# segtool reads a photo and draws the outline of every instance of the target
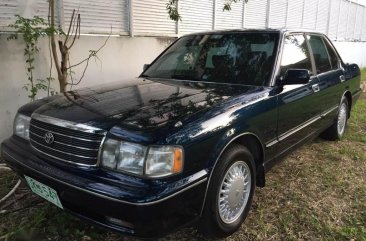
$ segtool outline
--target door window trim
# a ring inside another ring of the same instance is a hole
[[[333,70],[337,70],[342,69],[342,63],[343,63],[342,59],[341,59],[339,54],[334,46],[330,40],[324,35],[323,36],[323,41],[328,44],[332,51],[333,51],[337,58],[337,69],[333,69]],[[328,48],[327,49],[328,51]]]
[[[329,53],[323,37],[325,35],[318,33],[307,33],[304,35],[311,37],[311,36],[315,36],[319,37],[322,42],[327,54],[328,58],[329,66],[330,64],[331,68],[330,70],[319,73],[317,73],[316,69],[316,65],[313,53],[309,40],[306,38],[309,44],[309,46],[311,50],[313,59],[314,59],[315,75],[316,76],[328,73],[338,69],[333,69]],[[338,57],[337,55],[337,59],[338,61]]]
[[[311,61],[312,66],[312,70],[313,74],[312,76],[316,76],[318,75],[316,69],[316,65],[314,56],[313,51],[310,44],[309,40],[307,38],[307,34],[305,33],[303,34],[308,47]]]
[[[325,34],[314,32],[289,31],[287,32],[283,32],[283,34],[280,34],[279,43],[279,45],[277,51],[277,56],[276,61],[274,67],[275,69],[272,74],[272,78],[269,86],[278,86],[279,84],[280,67],[282,60],[284,45],[284,39],[289,35],[294,35],[298,34],[303,35],[318,35],[322,37],[324,42],[325,41],[326,41],[334,52],[336,54],[338,62],[338,69],[331,71],[343,70],[344,72],[345,65],[339,53],[329,38]],[[315,69],[315,65],[314,60],[312,60],[312,68]],[[315,76],[311,76],[311,78],[316,77],[319,75],[313,75]],[[313,59],[313,57],[312,53],[311,55],[311,59]],[[307,41],[307,39],[305,36],[305,40]]]
[[[308,83],[307,84],[311,82],[313,78],[317,76],[316,73],[315,61],[313,55],[312,50],[306,37],[306,33],[304,32],[286,32],[281,36],[283,36],[281,40],[281,45],[279,51],[281,51],[277,54],[279,54],[277,63],[276,68],[275,74],[274,76],[273,86],[278,86],[279,82],[281,66],[283,56],[284,52],[285,40],[287,36],[296,35],[302,35],[304,38],[308,48],[310,57],[311,66],[312,74]]]

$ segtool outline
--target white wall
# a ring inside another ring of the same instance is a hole
[[[114,81],[122,81],[129,78],[138,76],[142,72],[143,64],[149,63],[164,49],[175,39],[169,38],[145,37],[114,37],[112,36],[105,47],[99,52],[98,56],[100,60],[91,60],[88,69],[84,78],[80,85],[75,88]],[[2,34],[0,37],[0,142],[9,137],[12,133],[13,120],[18,108],[29,101],[26,91],[22,88],[27,81],[24,56],[23,51],[24,46],[21,40],[7,40],[8,35]],[[71,62],[76,63],[88,56],[90,49],[98,49],[104,42],[107,37],[91,36],[82,36],[72,49]],[[37,67],[35,71],[35,79],[40,78],[47,79],[50,63],[47,38],[40,41],[41,50],[36,60],[35,64]],[[77,80],[83,69],[83,65],[75,69]],[[57,90],[57,79],[53,84]],[[45,96],[45,92],[41,95]]]
[[[342,42],[334,41],[333,43],[336,48],[341,56],[344,62],[347,63],[355,63],[357,64],[361,67],[366,67],[366,42]]]

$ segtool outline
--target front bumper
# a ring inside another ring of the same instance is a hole
[[[3,157],[9,166],[23,178],[27,175],[56,190],[63,206],[66,210],[77,216],[102,226],[130,235],[149,238],[162,236],[182,226],[198,219],[202,207],[207,181],[207,171],[202,171],[188,177],[168,182],[140,181],[133,177],[123,176],[124,183],[109,180],[108,176],[124,175],[113,173],[103,173],[99,170],[92,170],[58,166],[44,160],[36,155],[28,143],[16,137],[12,137],[2,143],[1,149]],[[117,218],[119,224],[109,221]],[[102,178],[100,176],[95,174],[101,174]]]

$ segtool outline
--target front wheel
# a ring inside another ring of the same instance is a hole
[[[344,136],[346,129],[348,119],[349,115],[349,104],[346,97],[343,97],[340,105],[338,109],[338,114],[336,119],[331,127],[330,127],[324,132],[320,135],[325,139],[330,140],[339,140]]]
[[[213,237],[220,237],[227,236],[239,229],[249,212],[252,201],[255,188],[255,180],[256,182],[254,160],[252,155],[246,147],[236,144],[232,144],[221,156],[215,169],[212,174],[212,178],[208,190],[203,215],[200,221],[199,227],[200,231],[206,235]]]

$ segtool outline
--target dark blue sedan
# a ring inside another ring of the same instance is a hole
[[[2,143],[1,152],[6,161],[29,185],[32,191],[61,208],[89,221],[125,234],[143,237],[158,237],[187,224],[197,224],[200,231],[207,235],[217,237],[230,235],[238,229],[248,214],[256,186],[265,187],[265,173],[279,160],[305,142],[319,135],[330,140],[340,140],[344,134],[351,109],[360,94],[360,71],[357,65],[344,63],[329,39],[321,33],[281,30],[234,30],[186,35],[178,39],[151,64],[147,65],[139,78],[97,87],[82,89],[35,101],[20,108],[14,122],[14,135]]]

